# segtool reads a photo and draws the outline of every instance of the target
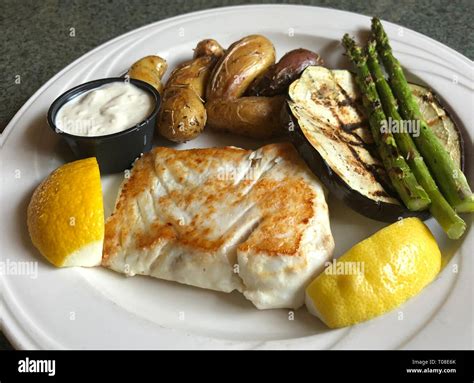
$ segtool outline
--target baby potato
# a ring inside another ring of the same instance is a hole
[[[231,100],[221,99],[214,99],[206,103],[207,117],[207,124],[212,130],[234,133],[258,139],[265,139],[283,134],[283,126],[281,120],[281,115],[285,100],[284,96],[276,96],[274,97],[243,97]]]
[[[275,63],[275,50],[272,43],[265,37],[260,35],[250,35],[232,44],[216,65],[213,71],[207,90],[207,100],[222,99],[233,99],[242,96],[249,86],[256,78],[267,70],[271,65]]]
[[[172,141],[179,142],[184,142],[192,139],[198,136],[202,131],[206,123],[206,110],[200,97],[193,89],[186,87],[172,87],[166,89],[164,94],[163,101],[160,111],[158,129],[160,134]]]
[[[194,58],[205,56],[210,56],[218,58],[222,57],[224,54],[224,50],[220,44],[216,40],[212,39],[206,39],[199,42],[196,47],[194,51]]]
[[[178,86],[181,87],[188,87],[194,90],[198,94],[201,99],[205,99],[206,86],[209,80],[213,68],[218,60],[212,56],[201,56],[178,65],[171,74],[166,84],[166,88]]]
[[[177,142],[184,142],[193,139],[202,132],[206,123],[207,116],[205,108],[203,104],[206,90],[206,86],[213,68],[217,62],[217,58],[212,56],[202,56],[181,64],[176,67],[171,74],[166,84],[162,102],[161,110],[157,127],[160,134],[172,141]]]
[[[141,80],[146,82],[153,86],[162,94],[163,90],[163,85],[161,80],[168,67],[166,60],[158,56],[151,55],[142,58],[134,63],[131,67],[128,72],[129,77],[133,79]]]

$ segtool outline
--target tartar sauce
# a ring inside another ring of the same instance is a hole
[[[130,83],[124,82],[113,82],[91,90],[90,90],[76,97],[61,107],[56,116],[55,122],[57,127],[61,130],[67,133],[79,136],[97,136],[108,135],[126,130],[142,122],[150,115],[154,108],[155,104],[154,98],[146,91]]]

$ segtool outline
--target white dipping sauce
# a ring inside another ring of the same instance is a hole
[[[97,136],[108,135],[126,130],[144,121],[151,113],[155,106],[155,101],[150,93],[130,83],[124,82],[113,82],[88,91],[76,97],[61,107],[56,116],[55,121],[56,125],[61,131],[78,136]]]

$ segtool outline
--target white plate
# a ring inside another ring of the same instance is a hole
[[[448,263],[438,278],[419,295],[398,309],[384,316],[351,328],[330,330],[303,308],[292,314],[285,310],[258,311],[238,294],[219,293],[139,276],[128,278],[103,269],[55,269],[41,259],[29,240],[25,220],[25,212],[32,191],[47,174],[61,164],[72,159],[68,150],[47,127],[45,115],[50,104],[61,92],[88,80],[121,74],[139,57],[156,53],[166,58],[172,68],[179,62],[190,57],[195,44],[203,38],[214,37],[225,46],[245,35],[257,33],[265,34],[274,42],[279,56],[292,48],[305,47],[319,52],[331,68],[347,66],[339,41],[345,32],[361,37],[366,35],[371,19],[361,15],[314,7],[263,5],[217,9],[185,15],[149,25],[112,40],[78,59],[47,82],[18,112],[0,138],[1,153],[0,260],[14,262],[38,261],[38,277],[9,275],[0,275],[0,301],[1,327],[15,347],[24,349],[163,348],[309,348],[313,349],[466,348],[472,348],[472,264],[473,234],[471,229],[462,241],[450,242],[431,219],[428,223],[436,236]],[[472,62],[456,52],[418,33],[385,23],[396,53],[412,78],[430,85],[448,104],[454,115],[469,132],[465,132],[468,167],[472,170],[472,103],[473,97]],[[383,224],[366,219],[330,200],[331,224],[336,243],[336,256],[340,255],[358,241],[380,229]],[[180,148],[232,145],[257,147],[258,143],[229,136],[217,136],[206,133]],[[108,178],[103,181],[106,192],[106,209],[110,211],[114,192],[120,179]]]

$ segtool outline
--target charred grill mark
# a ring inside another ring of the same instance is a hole
[[[354,144],[358,146],[364,147],[367,145],[363,141],[360,136],[359,136],[353,131],[359,127],[360,127],[360,123],[348,124],[344,124],[341,120],[338,114],[334,109],[333,107],[329,107],[329,109],[334,118],[338,121],[338,124],[341,129],[352,137],[356,140],[356,143],[350,143],[352,142],[346,140],[342,135],[338,134],[338,137],[347,144]],[[355,128],[351,127],[354,125],[359,125]]]
[[[352,99],[334,78],[334,82],[340,92],[344,96],[344,100],[337,102],[336,105],[339,106],[351,105],[355,110],[360,118],[360,122],[348,124],[344,124],[330,103],[324,103],[325,106],[329,106],[330,111],[339,123],[340,128],[346,133],[351,135],[355,140],[356,142],[348,141],[342,134],[337,134],[338,140],[344,143],[351,152],[357,163],[373,176],[373,178],[385,189],[376,194],[377,196],[392,197],[397,198],[395,191],[392,186],[387,173],[381,162],[375,143],[366,143],[355,131],[358,129],[363,128],[367,129],[368,122],[357,100]],[[371,164],[365,163],[360,157],[354,146],[362,147],[369,152],[371,156],[379,161],[379,163]]]
[[[364,120],[354,123],[347,124],[343,123],[338,114],[333,107],[330,106],[329,109],[334,118],[337,120],[341,129],[355,139],[355,142],[348,140],[340,134],[338,134],[339,139],[345,143],[349,146],[357,146],[362,147],[370,152],[369,147],[373,145],[368,144],[355,132],[356,130],[364,127]]]
[[[339,91],[344,97],[344,99],[340,101],[337,101],[336,105],[339,107],[351,106],[355,109],[358,115],[360,121],[356,123],[352,123],[348,124],[343,123],[337,114],[334,110],[331,103],[327,105],[330,109],[332,114],[338,121],[341,128],[347,133],[351,135],[356,139],[357,143],[356,145],[366,148],[368,150],[367,146],[370,145],[365,142],[355,131],[358,129],[362,128],[366,125],[366,121],[365,117],[361,112],[358,105],[357,101],[351,98],[348,94],[337,82],[333,76],[334,81]]]
[[[430,127],[438,123],[439,121],[444,122],[445,119],[447,119],[447,116],[445,115],[437,115],[436,117],[425,122],[430,126]]]
[[[363,127],[365,122],[366,121],[361,121],[356,123],[343,124],[341,121],[341,128],[348,133],[351,133],[356,130]],[[360,138],[359,135],[358,137]]]
[[[346,98],[342,100],[337,102],[337,106],[339,107],[352,106],[352,100],[350,99]]]
[[[347,144],[347,145],[359,147],[365,148],[365,144],[361,142],[357,142],[349,140],[346,138],[342,136],[340,136],[340,140]]]
[[[363,161],[362,160],[357,152],[352,145],[347,145],[353,156],[357,161],[360,164],[368,171],[372,174],[372,172],[369,168],[368,164],[367,164]]]
[[[342,129],[353,136],[358,140],[357,146],[361,146],[367,150],[373,158],[377,159],[380,163],[368,164],[362,161],[356,150],[353,148],[354,144],[347,141],[342,137],[340,137],[347,145],[353,155],[375,179],[379,183],[380,183],[384,190],[379,192],[378,196],[391,197],[397,198],[396,193],[391,183],[385,168],[382,164],[375,143],[369,144],[365,143],[353,130],[357,130],[358,128],[367,127],[367,121],[364,126],[365,119],[358,123],[350,124],[343,124],[335,111],[332,108],[331,111],[334,116],[339,122]],[[338,85],[339,88],[346,98],[349,98],[346,92]],[[345,128],[347,125],[349,129]]]
[[[393,197],[384,191],[374,191],[374,193],[373,194],[380,197],[387,197],[385,198]]]
[[[380,162],[381,162],[381,160],[376,146],[374,142],[370,143],[366,143],[365,149],[370,153],[372,157],[376,159]],[[383,169],[383,166],[382,167]]]
[[[340,93],[342,94],[349,104],[351,106],[356,110],[358,115],[362,118],[360,118],[363,122],[365,119],[363,118],[365,114],[362,109],[360,104],[357,99],[355,99],[351,98],[344,88],[338,83],[334,77],[335,76],[332,76],[333,80],[337,87]]]
[[[327,86],[323,86],[315,92],[311,92],[311,100],[315,103],[320,105],[328,109],[338,123],[337,125],[332,125],[325,119],[323,120],[313,115],[310,118],[319,122],[323,132],[328,138],[334,141],[346,146],[351,153],[352,157],[348,166],[352,166],[353,170],[361,174],[366,173],[371,175],[375,181],[384,189],[372,192],[373,197],[381,197],[399,199],[391,183],[387,173],[382,163],[368,125],[368,121],[367,116],[363,109],[361,100],[358,98],[352,98],[332,75],[334,84],[342,97],[338,100],[333,95],[333,89],[329,95],[329,90]],[[358,121],[353,123],[343,123],[337,112],[339,108],[352,107],[358,116]],[[375,162],[371,164],[364,162],[359,154],[358,147],[365,149],[371,156]],[[332,173],[332,169],[328,165],[328,171]],[[379,102],[377,107],[382,107]]]
[[[426,93],[421,96],[422,100],[427,103],[432,103],[434,100],[433,95],[430,93]]]
[[[332,104],[331,105],[331,101],[322,93],[318,92],[311,94],[311,100],[316,103],[324,106],[328,108],[330,108]]]
[[[361,137],[356,134],[354,130],[364,127],[363,123],[365,119],[357,123],[347,124],[342,123],[341,119],[334,109],[330,108],[332,115],[336,118],[339,123],[339,125],[343,131],[349,134],[356,139],[356,142],[349,141],[339,133],[337,134],[339,141],[343,142],[351,152],[357,163],[373,176],[373,178],[385,189],[374,194],[377,196],[393,197],[392,193],[395,195],[394,191],[384,167],[380,163],[372,164],[368,164],[361,159],[358,153],[355,149],[354,146],[364,147],[372,156],[380,161],[376,148],[374,144],[368,144],[363,141]],[[390,191],[391,194],[387,193],[386,190]],[[345,94],[346,99],[349,97]]]
[[[393,191],[393,187],[389,184],[386,172],[384,167],[380,164],[368,164],[363,161],[360,157],[356,150],[349,144],[348,147],[353,155],[357,160],[374,178],[377,182],[381,184],[384,190],[377,191],[372,194],[378,196],[389,197],[393,197],[393,195],[386,192],[386,190]],[[384,178],[382,174],[385,176]]]

